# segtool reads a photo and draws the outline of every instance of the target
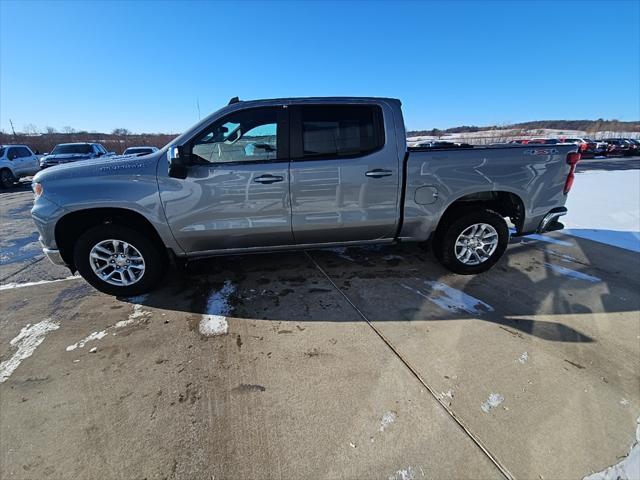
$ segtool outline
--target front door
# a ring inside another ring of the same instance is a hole
[[[289,195],[288,121],[287,110],[282,107],[270,107],[241,110],[217,120],[203,132],[199,134],[186,146],[189,162],[187,177],[183,180],[170,178],[161,183],[161,196],[168,222],[175,238],[182,248],[189,253],[293,244]]]
[[[297,244],[363,241],[394,238],[399,216],[400,160],[395,137],[385,139],[385,130],[392,136],[394,131],[391,111],[384,112],[382,106],[367,104],[338,104],[334,105],[301,105],[291,107],[291,193],[293,234]]]

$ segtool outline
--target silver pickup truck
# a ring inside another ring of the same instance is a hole
[[[33,181],[35,200],[32,212],[46,254],[52,261],[78,271],[94,288],[110,294],[126,296],[144,293],[158,284],[171,260],[233,254],[383,243],[430,241],[436,258],[451,271],[464,275],[486,271],[500,259],[509,241],[508,217],[517,235],[561,229],[558,217],[566,213],[564,206],[578,160],[577,145],[501,145],[453,149],[408,148],[400,100],[385,98],[294,98],[251,101],[233,100],[157,152],[141,157],[109,157],[53,167],[37,174]]]

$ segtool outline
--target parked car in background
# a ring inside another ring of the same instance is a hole
[[[526,143],[529,144],[547,144],[545,145],[551,144],[555,144],[564,143],[557,139],[543,138],[533,138],[535,139],[531,139]]]
[[[115,154],[114,152],[108,152],[102,144],[98,143],[67,143],[58,145],[48,154],[43,156],[40,160],[40,167],[44,169],[55,165],[84,160],[106,156],[111,156]]]
[[[529,143],[531,141],[528,139],[516,139],[508,142],[506,143],[514,144],[518,144],[525,145]]]
[[[70,164],[40,172],[33,180],[35,199],[32,213],[45,253],[53,262],[78,271],[94,287],[109,294],[127,296],[142,294],[157,286],[172,258],[192,259],[220,255],[363,244],[430,241],[435,256],[447,269],[460,274],[476,274],[487,270],[499,260],[510,241],[506,216],[515,227],[514,236],[563,229],[557,219],[568,212],[565,204],[580,156],[576,145],[564,144],[545,149],[516,145],[453,148],[447,150],[408,147],[399,99],[348,97],[233,101],[172,141],[168,147],[150,155]]]
[[[578,145],[579,147],[579,152],[582,153],[588,150],[589,149],[589,145],[587,141],[585,139],[581,138],[560,138],[560,141],[564,143],[573,143]]]
[[[38,159],[32,150],[27,145],[4,145],[0,147],[0,185],[4,188],[9,188],[21,178],[34,175],[40,170]]]
[[[635,156],[640,154],[640,150],[637,141],[632,139],[626,138],[620,138],[619,140],[624,143],[625,147],[625,151],[624,156]]]
[[[136,146],[134,147],[130,147],[126,149],[123,153],[123,155],[135,155],[140,156],[149,154],[158,151],[158,148],[154,146]]]
[[[602,140],[608,144],[607,156],[631,156],[636,154],[636,150],[631,147],[631,143],[625,139],[615,138],[610,138]]]
[[[414,146],[418,148],[443,149],[468,148],[473,147],[469,144],[465,143],[452,142],[444,141],[429,141],[423,142]]]

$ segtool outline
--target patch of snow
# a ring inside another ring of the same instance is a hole
[[[623,398],[619,403],[624,407],[626,407],[630,405],[630,401],[627,399]]]
[[[92,333],[88,336],[76,343],[66,347],[66,351],[72,351],[78,348],[83,348],[88,342],[101,339],[108,335],[105,329],[102,331],[97,331]]]
[[[403,469],[398,470],[388,477],[388,480],[414,480],[418,478],[418,473],[416,469],[410,466]],[[420,469],[422,473],[421,477],[424,477],[424,472]]]
[[[133,305],[133,312],[129,315],[127,320],[118,321],[112,327],[118,329],[136,323],[142,319],[149,317],[151,314],[151,312],[143,309],[142,305],[137,303]],[[143,297],[140,301],[144,301]]]
[[[523,352],[518,359],[518,360],[521,364],[525,364],[528,361],[529,357],[528,352]]]
[[[78,274],[73,276],[69,276],[61,279],[48,280],[44,280],[32,282],[18,283],[9,283],[0,285],[0,291],[5,290],[20,288],[28,287],[46,284],[60,282],[82,278]]]
[[[225,316],[215,315],[203,315],[200,321],[199,326],[199,331],[201,335],[209,337],[210,336],[214,336],[226,334],[228,331],[228,323]]]
[[[219,291],[213,292],[209,297],[206,307],[206,313],[202,315],[199,325],[199,332],[204,336],[209,336],[222,335],[228,333],[228,322],[225,316],[231,314],[232,308],[229,302],[229,297],[235,292],[235,288],[231,282],[227,280]]]
[[[435,281],[424,281],[425,285],[431,288],[431,291],[427,294],[418,289],[412,288],[404,284],[399,284],[404,288],[413,292],[446,310],[457,313],[463,312],[475,315],[480,315],[484,313],[494,311],[494,308],[488,304],[476,298],[443,283]]]
[[[574,279],[586,281],[593,283],[598,283],[602,281],[600,278],[574,270],[561,266],[552,264],[545,262],[545,266],[553,271],[558,274],[564,276]]]
[[[31,356],[37,347],[43,342],[45,337],[48,332],[59,329],[59,324],[48,319],[36,324],[30,324],[21,329],[20,333],[10,341],[10,345],[17,348],[16,352],[7,360],[0,363],[0,383],[5,382],[18,367],[23,360]]]
[[[97,351],[97,347],[94,347],[90,349],[89,352],[92,353],[96,353]]]
[[[447,392],[441,392],[440,395],[439,394],[441,400],[445,398],[445,397],[448,398],[453,399],[454,393],[452,390],[448,390]]]
[[[379,431],[382,432],[392,424],[394,423],[397,417],[397,413],[394,411],[388,411],[383,414],[380,423]]]
[[[567,199],[568,214],[561,219],[567,228],[563,232],[570,235],[618,247],[640,253],[640,170],[626,170],[624,171],[591,171],[577,174],[574,185]]]
[[[635,441],[631,447],[626,457],[616,464],[600,472],[587,476],[582,480],[636,480],[640,478],[640,416],[636,421],[636,426]]]
[[[495,393],[491,393],[488,398],[481,406],[482,411],[488,413],[492,409],[500,405],[504,401],[504,397],[500,394]]]

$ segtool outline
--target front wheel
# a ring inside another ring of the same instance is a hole
[[[503,217],[494,211],[487,209],[462,210],[458,215],[452,214],[439,229],[436,235],[434,247],[434,252],[439,261],[452,272],[464,275],[481,273],[489,269],[500,259],[507,247],[509,238],[508,228]]]
[[[17,180],[13,174],[9,169],[5,168],[1,170],[0,171],[0,185],[4,188],[9,188],[13,186]]]
[[[84,279],[98,290],[111,295],[122,296],[133,296],[148,292],[154,288],[162,278],[167,262],[161,251],[153,241],[142,234],[130,228],[115,224],[105,224],[90,229],[79,237],[74,249],[74,261],[77,269]]]

